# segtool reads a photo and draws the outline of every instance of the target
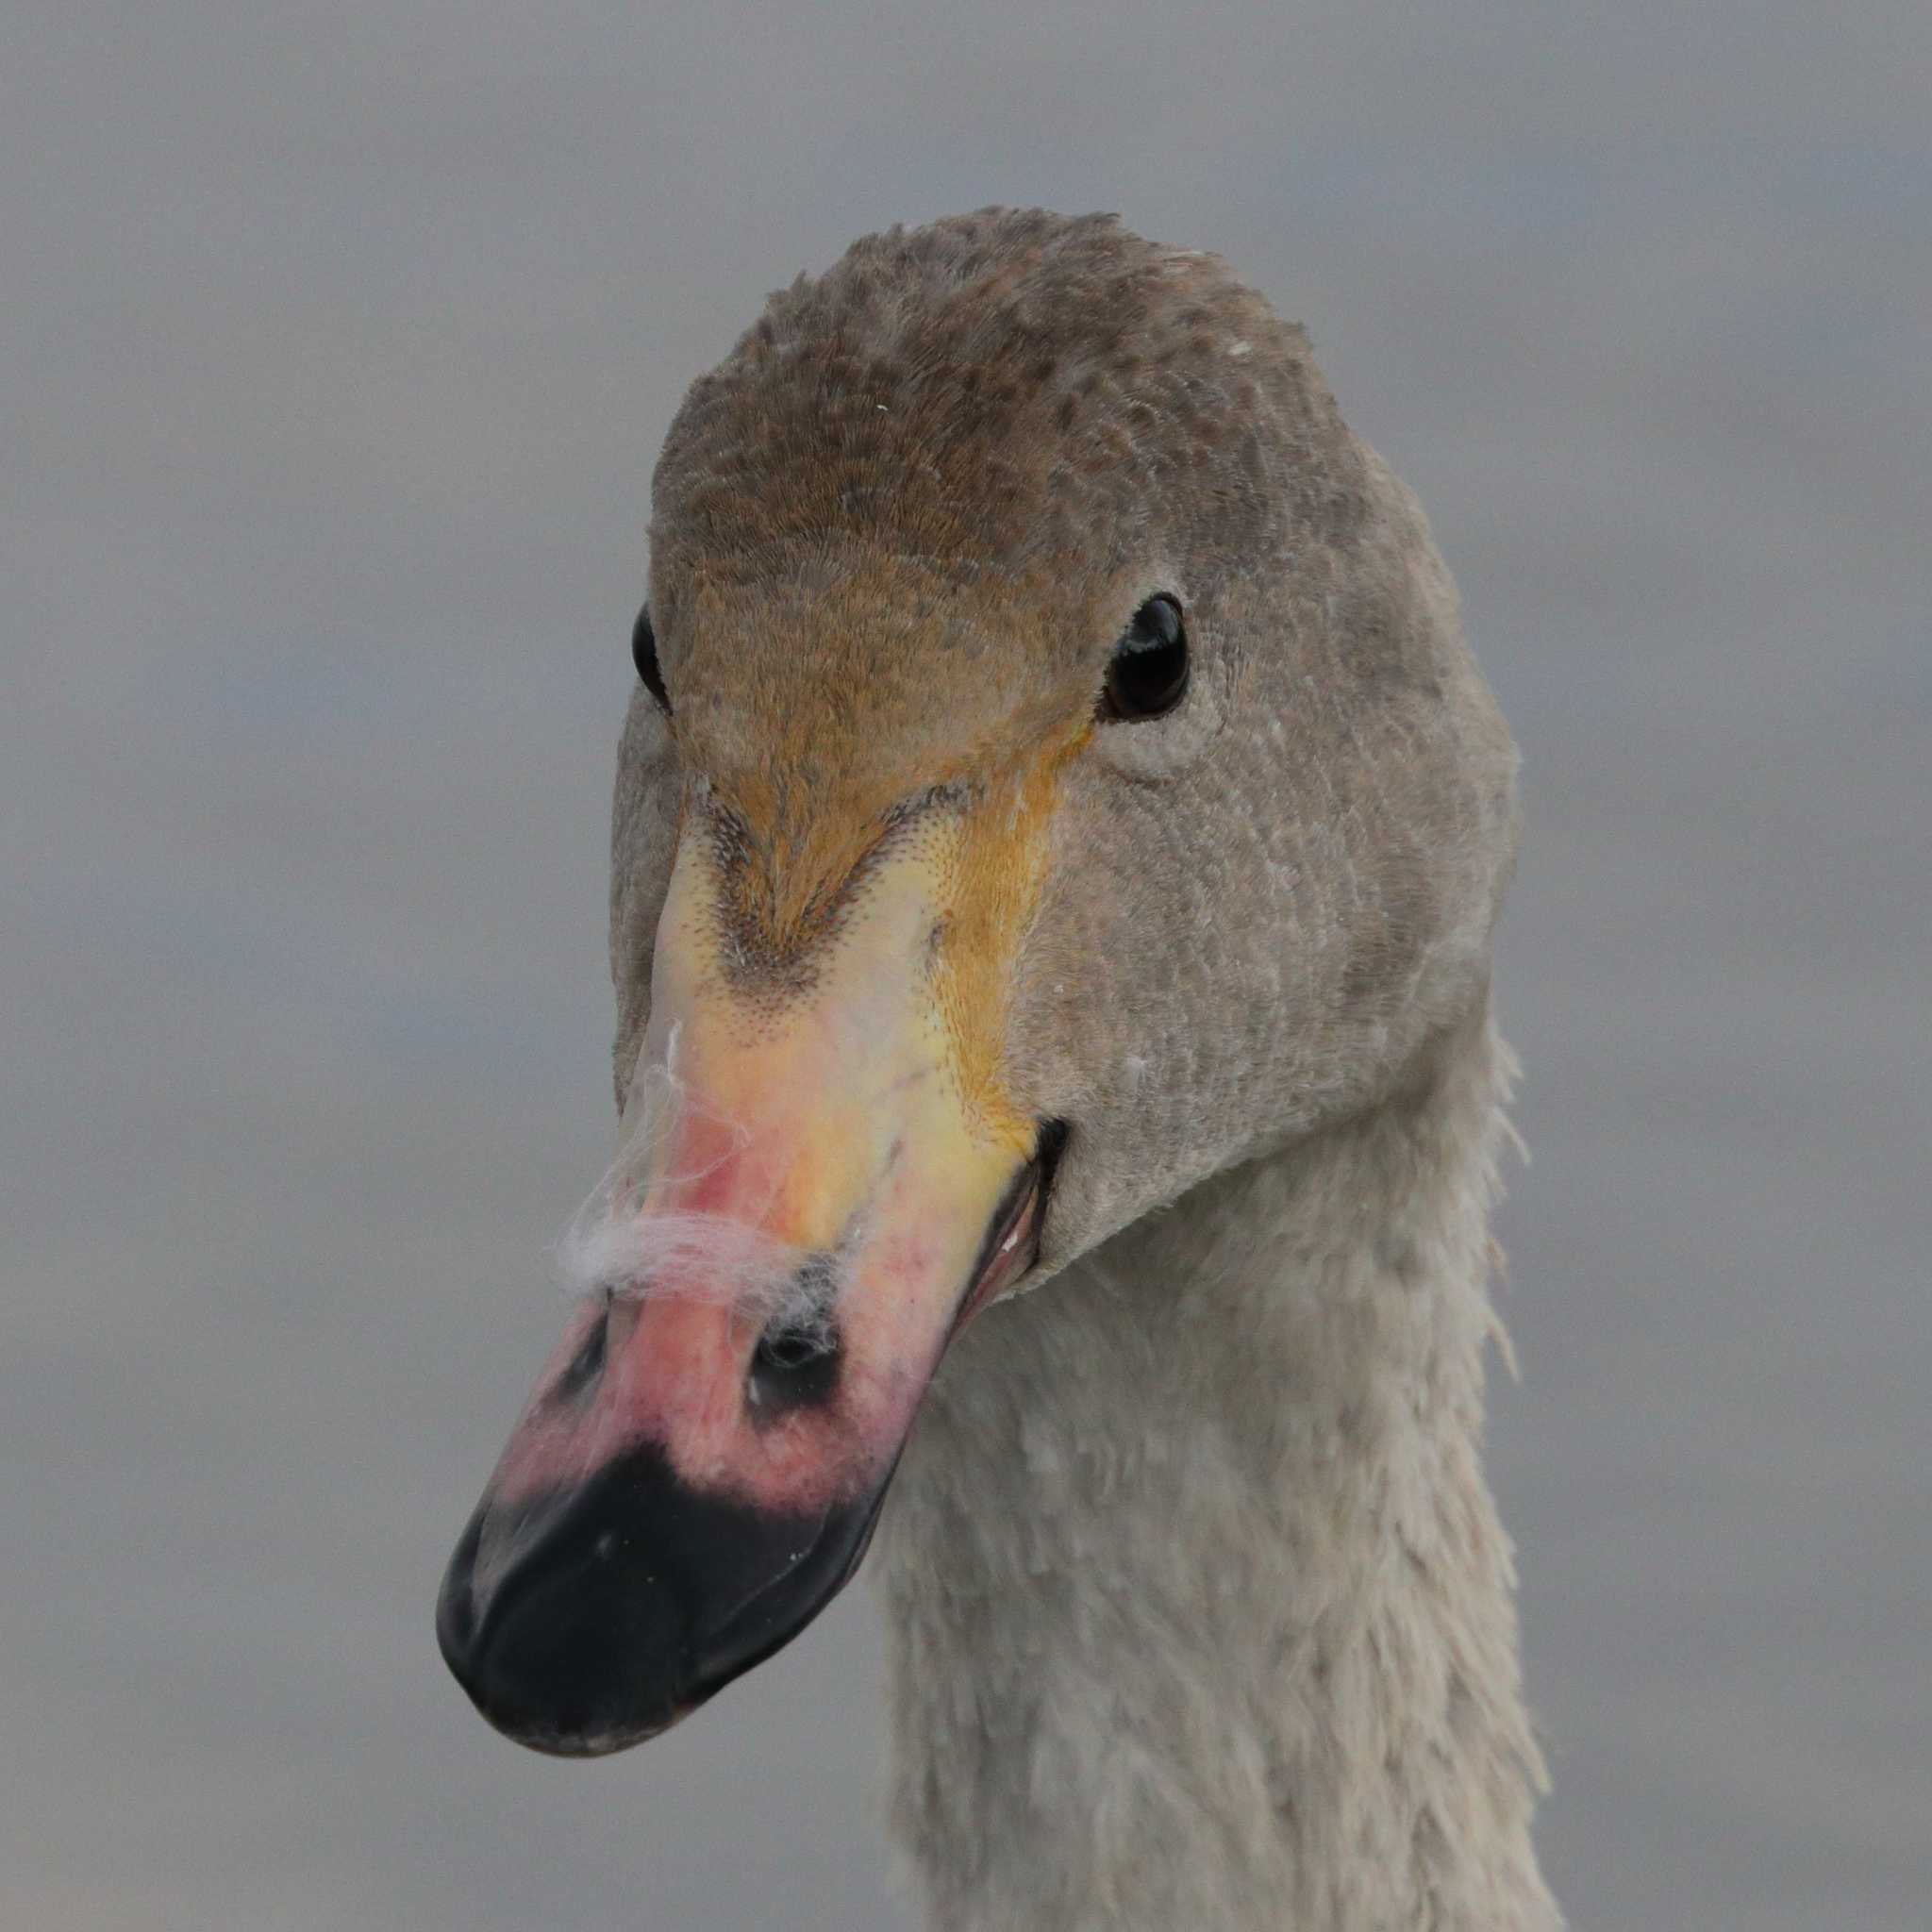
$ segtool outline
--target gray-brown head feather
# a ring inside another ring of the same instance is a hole
[[[669,433],[654,481],[651,598],[675,720],[634,699],[618,781],[612,888],[621,1087],[643,1025],[651,943],[678,812],[706,795],[752,826],[773,927],[827,899],[907,800],[941,783],[985,801],[1005,799],[1000,774],[1056,758],[1045,877],[1002,976],[1004,1078],[1017,1107],[1074,1123],[1045,1257],[1056,1264],[1214,1170],[1386,1095],[1484,995],[1491,926],[1514,847],[1513,747],[1461,639],[1454,593],[1413,497],[1343,425],[1303,338],[1214,257],[1150,244],[1106,217],[992,209],[859,241],[827,274],[780,291],[722,365],[693,385]],[[1094,703],[1113,643],[1139,603],[1163,590],[1183,602],[1195,668],[1187,702],[1158,722],[1095,724]]]

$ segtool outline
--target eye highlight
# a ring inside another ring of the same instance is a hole
[[[1180,605],[1175,598],[1162,592],[1143,604],[1118,642],[1108,665],[1100,708],[1103,720],[1141,721],[1160,716],[1175,708],[1189,688],[1190,656]]]
[[[655,637],[648,608],[640,610],[633,631],[632,653],[639,678],[663,711],[669,714],[672,708],[659,666]]]

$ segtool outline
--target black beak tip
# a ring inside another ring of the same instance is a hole
[[[878,1495],[815,1519],[763,1515],[738,1502],[699,1494],[678,1481],[653,1451],[629,1455],[573,1491],[533,1497],[508,1510],[486,1498],[456,1546],[440,1591],[436,1620],[439,1646],[451,1672],[489,1724],[521,1744],[555,1756],[598,1757],[639,1743],[669,1727],[801,1629],[849,1577],[871,1535]]]
[[[599,1757],[646,1740],[684,1714],[676,1694],[685,1673],[682,1622],[673,1597],[632,1565],[612,1562],[614,1539],[569,1521],[575,1512],[552,1508],[520,1512],[515,1543],[524,1543],[532,1516],[556,1519],[513,1557],[490,1590],[479,1590],[475,1565],[490,1525],[487,1502],[468,1524],[445,1573],[437,1606],[437,1638],[444,1661],[481,1715],[498,1731],[531,1749],[561,1757]]]
[[[470,1668],[475,1633],[473,1587],[475,1562],[480,1538],[483,1511],[479,1508],[472,1517],[447,1564],[438,1594],[435,1624],[438,1646],[445,1664],[467,1691],[470,1685]]]

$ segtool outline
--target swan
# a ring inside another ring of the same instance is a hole
[[[1212,255],[1151,244],[1108,217],[991,209],[859,240],[829,272],[784,289],[677,411],[654,476],[649,583],[615,791],[611,916],[621,1152],[569,1243],[582,1295],[450,1563],[437,1610],[443,1657],[489,1722],[539,1751],[594,1756],[649,1739],[783,1644],[845,1583],[874,1539],[891,1634],[892,1819],[943,1932],[1233,1932],[1263,1927],[1547,1932],[1559,1923],[1529,1835],[1544,1774],[1522,1691],[1510,1549],[1480,1464],[1492,1244],[1488,1231],[1514,1065],[1490,1017],[1491,941],[1516,845],[1515,747],[1462,639],[1454,591],[1414,497],[1341,422],[1304,338]]]

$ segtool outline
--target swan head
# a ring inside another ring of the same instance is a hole
[[[652,1736],[795,1633],[853,1572],[926,1386],[958,1328],[1202,1180],[1398,1091],[1431,1041],[1479,1006],[1515,834],[1514,748],[1460,639],[1453,592],[1412,497],[1342,425],[1301,336],[1213,257],[1152,245],[1106,218],[994,210],[860,241],[828,274],[785,290],[679,409],[655,474],[648,604],[616,786],[611,907],[622,1151],[572,1245],[585,1294],[452,1561],[438,1613],[444,1656],[489,1719],[538,1749],[595,1754]]]

